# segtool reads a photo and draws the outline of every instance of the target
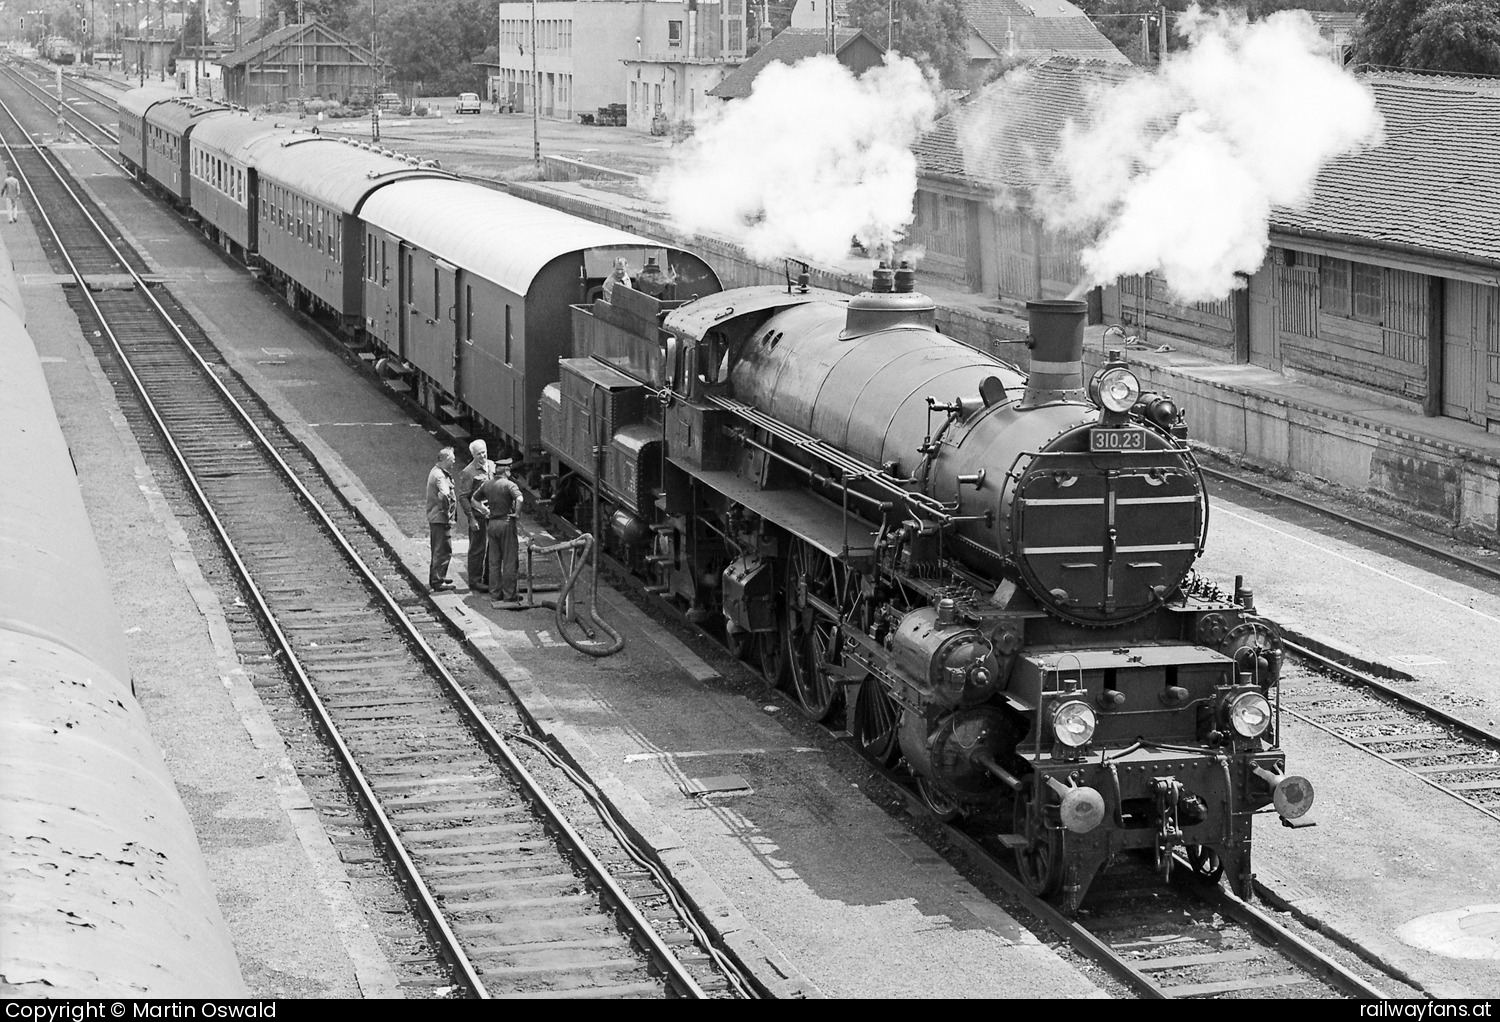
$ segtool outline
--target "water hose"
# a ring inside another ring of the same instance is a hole
[[[597,610],[598,563],[595,554],[596,539],[589,533],[583,533],[576,537],[549,546],[532,548],[532,552],[544,554],[555,553],[560,557],[563,550],[575,550],[572,567],[568,572],[555,601],[540,601],[538,605],[553,608],[558,632],[567,643],[575,649],[589,656],[601,658],[620,652],[625,645],[623,636],[600,616]],[[567,608],[572,606],[571,595],[587,564],[593,564],[593,585],[588,596],[587,622],[574,609],[570,614]],[[589,622],[611,638],[609,644],[586,643],[574,638],[566,628],[570,617],[592,641],[596,634]]]

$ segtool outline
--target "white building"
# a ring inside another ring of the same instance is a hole
[[[493,97],[519,111],[530,111],[535,103],[543,116],[567,120],[619,105],[632,112],[633,121],[672,109],[674,115],[692,109],[701,93],[696,74],[680,73],[675,93],[671,77],[659,72],[655,80],[647,80],[645,64],[686,68],[742,59],[745,51],[745,0],[542,0],[533,6],[526,0],[500,3],[497,66],[491,87]]]

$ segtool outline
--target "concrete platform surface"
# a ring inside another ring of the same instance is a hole
[[[349,893],[349,881],[283,749],[282,740],[239,665],[218,599],[200,571],[182,527],[171,512],[53,275],[30,224],[23,222],[3,227],[23,283],[30,324],[70,448],[124,626],[136,693],[191,817],[249,990],[256,997],[340,997],[396,995],[395,979]]]

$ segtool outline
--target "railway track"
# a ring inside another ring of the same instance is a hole
[[[118,166],[123,166],[110,150],[118,143],[118,136],[112,128],[88,115],[66,100],[67,88],[71,88],[81,96],[87,93],[92,97],[87,100],[112,116],[114,111],[114,98],[81,83],[76,75],[63,74],[62,80],[65,84],[63,95],[56,94],[56,69],[51,66],[14,58],[0,62],[0,72],[40,104],[61,108],[61,120],[65,120],[82,140],[94,146]]]
[[[360,522],[323,484],[316,465],[288,463],[296,448],[259,407],[236,398],[222,362],[163,287],[143,279],[139,257],[125,250],[53,156],[21,139],[21,122],[1,103],[15,127],[3,131],[8,160],[25,182],[39,228],[53,237],[49,255],[75,281],[66,294],[122,399],[137,401],[136,425],[157,435],[212,527],[267,641],[267,653],[295,680],[348,788],[398,872],[457,992],[478,996],[703,996],[741,982],[709,946],[690,969],[673,951],[693,943],[692,922],[655,909],[660,933],[450,671],[429,637],[438,626],[427,603],[409,587],[400,593],[400,570],[376,564],[346,537]],[[658,880],[636,871],[624,881],[661,901]]]

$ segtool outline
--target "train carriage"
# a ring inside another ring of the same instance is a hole
[[[365,328],[370,337],[421,373],[423,398],[431,410],[451,398],[508,435],[525,452],[539,444],[538,409],[544,387],[558,379],[558,359],[572,353],[571,306],[598,292],[618,258],[634,272],[653,260],[682,296],[717,292],[721,285],[707,263],[686,252],[499,192],[452,181],[404,181],[372,195],[360,214],[365,226]]]
[[[145,164],[147,175],[169,195],[174,204],[187,206],[191,203],[190,139],[196,125],[205,119],[230,112],[230,108],[222,104],[179,96],[150,105],[144,116],[146,137]]]
[[[244,113],[208,119],[196,126],[190,138],[191,164],[190,199],[192,207],[202,218],[217,241],[234,254],[246,259],[256,253],[258,220],[253,214],[258,188],[257,153],[276,144],[279,139],[293,135],[293,130],[276,122],[252,118]]]
[[[119,149],[120,156],[138,177],[145,172],[147,167],[146,148],[148,134],[146,124],[146,115],[153,106],[168,101],[175,97],[175,92],[164,87],[151,87],[132,90],[121,95],[117,100]]]
[[[257,204],[257,237],[260,257],[287,286],[288,301],[300,305],[304,298],[335,315],[344,324],[355,327],[364,318],[363,251],[359,212],[370,197],[394,182],[415,178],[452,178],[433,163],[420,163],[378,150],[317,135],[296,135],[256,148]]]

